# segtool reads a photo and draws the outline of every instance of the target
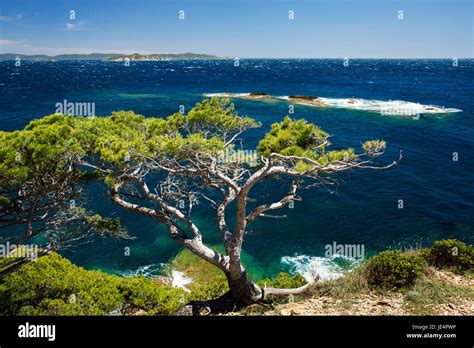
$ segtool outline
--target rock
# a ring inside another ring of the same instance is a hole
[[[305,307],[306,306],[302,304],[300,305],[291,306],[290,308],[284,308],[280,311],[280,315],[285,316],[290,316],[303,315],[307,312],[307,308]]]
[[[294,307],[296,308],[292,308],[291,313],[291,315],[301,315],[305,314],[306,311],[304,307]]]
[[[260,92],[256,92],[258,93],[249,93],[249,94],[244,96],[243,98],[246,99],[258,99],[271,98],[271,96],[266,93]]]
[[[289,96],[288,99],[291,102],[314,106],[317,107],[328,107],[328,105],[318,97],[310,96]]]
[[[180,316],[193,316],[193,310],[192,305],[187,305],[185,306],[184,306],[179,310],[175,313],[175,315]]]
[[[392,307],[390,303],[386,301],[380,300],[382,301],[379,301],[378,300],[377,305],[380,305]]]

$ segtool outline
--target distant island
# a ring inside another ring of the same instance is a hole
[[[128,59],[131,61],[146,61],[169,60],[180,60],[203,59],[223,59],[225,58],[207,54],[189,53],[184,53],[172,54],[168,53],[162,54],[156,54],[144,55],[136,53],[129,55],[123,55],[116,53],[102,53],[80,54],[65,54],[53,56],[43,55],[31,55],[8,53],[0,54],[0,61],[14,60],[18,58],[29,61],[66,61],[83,60],[106,61],[124,61]]]
[[[204,54],[189,53],[177,54],[158,54],[144,55],[136,53],[129,55],[117,55],[110,57],[105,58],[106,61],[123,61],[127,60],[134,61],[147,61],[168,60],[176,60],[199,59],[222,59],[222,57],[212,55]]]

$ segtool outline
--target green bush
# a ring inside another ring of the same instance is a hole
[[[226,293],[229,289],[226,277],[222,275],[213,278],[206,282],[192,284],[189,288],[192,291],[190,295],[191,300],[202,301],[210,300],[215,299]]]
[[[418,277],[424,274],[427,264],[425,260],[421,257],[419,253],[394,251],[384,251],[370,259],[365,268],[365,274],[369,286],[374,287],[391,288],[395,287],[396,288],[412,285]]]
[[[188,301],[186,293],[169,285],[159,284],[143,277],[127,278],[111,275],[98,271],[89,271],[74,265],[69,261],[56,253],[52,253],[22,267],[17,271],[4,277],[0,281],[0,315],[107,315],[112,313],[121,314],[132,314],[140,311],[150,315],[161,315],[172,314]]]
[[[258,285],[262,287],[266,286],[269,287],[286,289],[287,288],[297,288],[302,286],[306,284],[307,282],[305,278],[299,274],[293,276],[289,274],[284,272],[280,272],[272,281],[268,278],[262,280],[258,282]]]
[[[474,268],[474,247],[466,245],[466,244],[457,240],[452,239],[448,240],[442,240],[434,242],[432,247],[428,251],[425,257],[430,265],[440,268],[453,268],[459,270],[468,270]]]

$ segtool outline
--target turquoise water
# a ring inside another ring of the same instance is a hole
[[[361,98],[367,100],[400,100],[463,110],[459,113],[424,115],[417,121],[410,117],[388,116],[373,112],[333,108],[325,109],[296,105],[292,117],[312,121],[331,134],[334,148],[359,147],[365,139],[380,138],[389,144],[383,160],[390,163],[403,150],[404,158],[400,165],[387,171],[354,171],[338,177],[339,185],[334,193],[321,188],[300,192],[303,202],[296,202],[294,209],[283,209],[286,219],[260,219],[250,227],[255,233],[246,237],[244,262],[255,277],[271,276],[282,270],[303,272],[310,264],[329,273],[338,272],[336,264],[347,265],[346,259],[325,259],[325,246],[334,242],[341,244],[363,244],[365,253],[370,255],[384,249],[428,244],[440,238],[457,238],[469,243],[474,242],[474,61],[461,59],[458,67],[453,67],[451,60],[355,60],[345,69],[340,60],[241,60],[241,67],[233,67],[233,61],[194,61],[138,62],[127,68],[119,63],[91,62],[54,62],[23,63],[19,69],[10,62],[0,62],[0,129],[9,131],[22,128],[34,118],[53,113],[57,102],[95,102],[97,115],[106,115],[115,110],[133,110],[148,117],[164,117],[178,111],[180,105],[190,108],[207,93],[234,92],[265,92],[276,96],[311,95],[332,98]],[[88,207],[111,217],[119,217],[135,240],[98,239],[63,254],[79,265],[121,274],[142,273],[154,275],[180,250],[167,235],[165,229],[149,219],[120,209],[113,205],[100,187],[92,187],[89,192]],[[246,134],[244,147],[252,150],[272,123],[279,121],[288,113],[288,103],[282,100],[258,101],[234,99],[239,114],[251,116],[263,123],[263,127]],[[195,211],[194,219],[204,232],[204,241],[210,245],[219,245],[220,236],[216,229],[214,214],[206,205]],[[257,186],[251,198],[276,199],[288,191],[282,181],[270,181]],[[453,163],[452,152],[459,153],[459,161]],[[404,209],[397,209],[398,199],[404,200]],[[124,250],[129,245],[132,255],[124,256]]]

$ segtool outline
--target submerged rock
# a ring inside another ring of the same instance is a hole
[[[249,93],[245,95],[241,96],[244,98],[247,99],[258,99],[269,98],[273,98],[269,94],[261,92],[256,92],[254,93]]]
[[[288,97],[290,98],[288,99],[298,99],[310,101],[317,99],[319,99],[319,97],[311,96],[305,96],[293,95]]]

